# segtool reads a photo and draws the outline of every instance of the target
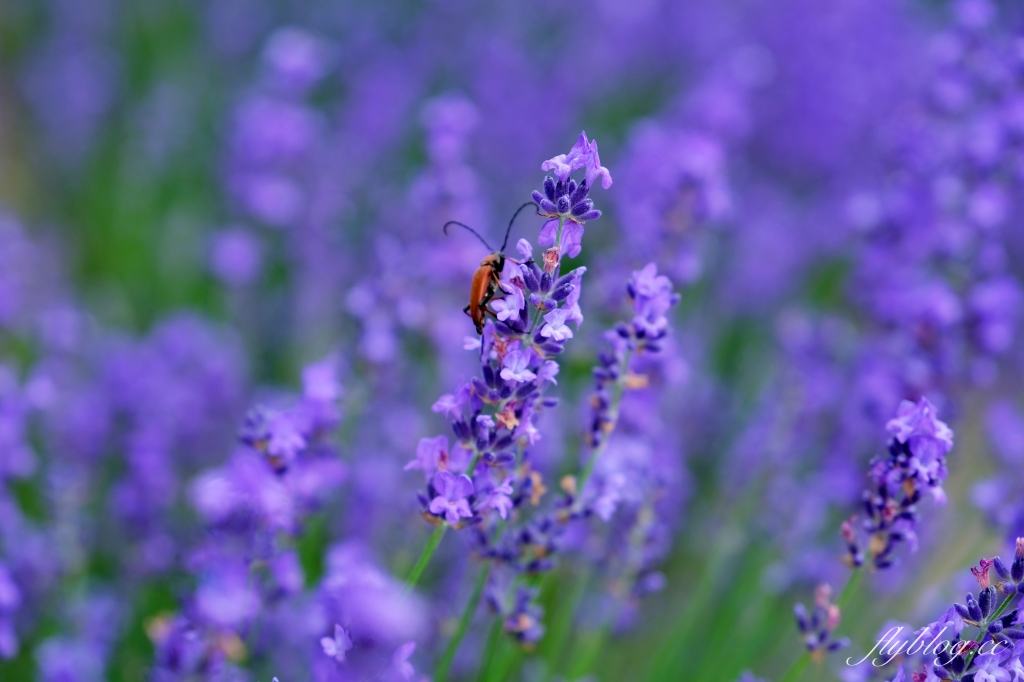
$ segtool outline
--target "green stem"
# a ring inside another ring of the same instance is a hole
[[[462,613],[455,632],[450,640],[442,658],[435,669],[434,682],[444,682],[447,676],[448,670],[462,640],[467,632],[480,600],[490,568],[490,564],[486,564],[480,567],[471,596]]]
[[[811,659],[809,652],[805,651],[797,660],[782,679],[781,682],[797,682]]]
[[[835,604],[841,610],[851,597],[860,581],[864,570],[860,568],[854,568],[851,573],[844,588]],[[802,655],[798,658],[783,677],[781,682],[796,682],[812,658],[809,651],[804,651]]]
[[[860,581],[864,570],[860,568],[855,568],[850,575],[844,588],[836,602],[836,606],[842,609],[852,595]]]
[[[556,611],[556,616],[545,635],[542,645],[542,653],[546,655],[548,665],[545,679],[550,680],[555,673],[562,658],[576,616],[590,583],[590,570],[585,570],[583,574],[573,577],[574,585],[570,590],[565,603]]]
[[[449,525],[445,523],[437,527],[432,533],[425,547],[415,565],[406,582],[406,587],[409,591],[416,586],[423,573],[440,543]]]
[[[489,679],[492,662],[502,631],[502,621],[500,617],[496,617],[490,630],[483,655],[481,661],[479,671],[478,682],[485,682]]]

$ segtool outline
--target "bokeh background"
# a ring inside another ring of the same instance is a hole
[[[1013,2],[896,0],[597,0],[590,2],[147,0],[3,0],[0,11],[0,524],[1,680],[142,680],[152,666],[162,624],[202,583],[189,558],[204,536],[191,491],[198,477],[228,460],[248,405],[299,390],[303,366],[329,356],[339,365],[344,416],[335,443],[345,467],[295,541],[305,586],[318,584],[336,542],[358,542],[385,575],[406,576],[431,529],[417,516],[417,478],[402,470],[420,439],[448,428],[430,405],[475,369],[462,341],[473,329],[460,310],[483,247],[466,234],[442,235],[445,220],[465,221],[496,242],[513,211],[542,183],[541,161],[567,151],[582,129],[598,141],[615,185],[594,197],[605,216],[590,225],[579,263],[588,266],[583,325],[559,375],[560,410],[546,419],[537,461],[554,477],[577,460],[600,333],[625,313],[622,288],[629,273],[654,260],[682,294],[667,359],[615,448],[658,482],[658,504],[636,503],[655,516],[637,566],[618,567],[616,540],[572,554],[543,587],[548,635],[532,653],[502,639],[493,664],[477,676],[489,621],[482,610],[451,670],[453,679],[735,680],[745,669],[776,680],[801,651],[790,609],[821,581],[844,584],[838,523],[856,511],[867,461],[886,446],[885,424],[902,398],[930,397],[957,433],[945,506],[924,502],[920,549],[891,571],[871,577],[843,616],[854,654],[889,620],[927,623],[971,582],[966,566],[1001,551],[1020,524],[1024,420],[1018,408],[1022,353],[1016,322],[1024,242],[1018,229],[1024,173],[1024,56],[1020,7]],[[431,622],[412,661],[428,672],[469,589],[464,544],[449,537],[424,582]],[[238,679],[314,680],[305,662],[252,649],[236,658]],[[841,655],[804,679],[848,676]],[[540,220],[526,215],[512,233],[534,240]]]

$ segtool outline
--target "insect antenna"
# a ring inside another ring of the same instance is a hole
[[[506,248],[511,229],[519,213],[525,208],[529,206],[537,206],[533,201],[522,204],[518,209],[517,209],[510,220],[502,246],[501,250],[502,254]]]
[[[483,237],[472,228],[465,224],[455,220],[447,222],[443,227],[443,230],[446,236],[448,235],[448,227],[454,224],[463,227],[478,238],[490,252],[494,253],[494,250],[486,241]]]

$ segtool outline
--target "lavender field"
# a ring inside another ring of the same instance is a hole
[[[1016,0],[515,0],[0,0],[0,682],[1024,682],[1024,666],[1024,222],[1024,6]]]

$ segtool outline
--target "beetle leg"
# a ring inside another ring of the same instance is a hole
[[[467,305],[463,310],[463,311],[466,315],[470,316],[472,315],[470,311],[471,306],[469,305]]]
[[[481,300],[479,304],[481,308],[486,308],[490,302],[490,301],[494,299],[495,294],[495,290],[492,288],[490,288]]]

